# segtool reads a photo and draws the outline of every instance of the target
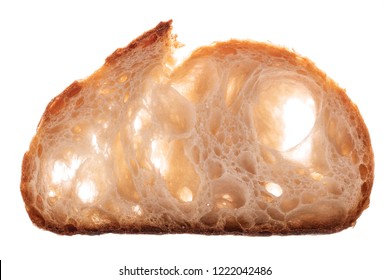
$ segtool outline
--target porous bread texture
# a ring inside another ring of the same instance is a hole
[[[107,59],[105,65],[85,80],[75,82],[48,105],[23,161],[21,190],[30,219],[39,227],[63,234],[97,234],[106,232],[236,234],[257,235],[321,233],[337,232],[352,225],[368,205],[373,179],[374,162],[368,131],[356,107],[341,89],[309,60],[285,49],[268,44],[233,40],[199,48],[182,64],[175,68],[172,52],[178,44],[171,34],[171,21],[160,23],[156,28],[144,34],[124,49],[119,49]]]

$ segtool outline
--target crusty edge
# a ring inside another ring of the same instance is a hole
[[[134,40],[124,48],[118,48],[114,53],[107,57],[105,65],[115,63],[120,60],[123,56],[127,56],[129,52],[132,52],[132,50],[139,47],[144,48],[152,44],[153,44],[161,38],[166,38],[170,32],[172,28],[172,20],[170,20],[165,22],[161,22],[153,29],[146,32]]]
[[[346,94],[344,90],[340,89],[336,84],[336,89],[343,92],[339,93],[343,98],[344,105],[352,109],[357,121],[358,125],[357,132],[358,130],[358,137],[362,139],[363,144],[366,149],[365,152],[365,159],[364,163],[367,167],[368,173],[367,177],[364,182],[361,186],[361,192],[359,202],[356,208],[350,211],[349,215],[346,222],[346,227],[354,226],[357,220],[365,209],[369,207],[370,200],[370,196],[372,189],[374,181],[374,153],[372,147],[370,136],[368,129],[360,112],[358,108],[349,98]]]
[[[213,235],[234,235],[257,236],[267,236],[278,235],[282,236],[295,235],[305,235],[309,234],[313,235],[326,234],[332,234],[343,230],[353,225],[354,224],[347,224],[336,226],[326,226],[321,228],[316,225],[311,228],[299,229],[280,229],[280,230],[268,227],[267,229],[255,230],[247,230],[235,228],[225,230],[221,230],[209,227],[195,225],[191,227],[184,227],[179,225],[166,227],[160,227],[153,225],[141,224],[143,225],[131,225],[121,226],[103,225],[98,228],[80,227],[76,228],[72,225],[58,226],[50,223],[40,227],[40,224],[35,224],[39,227],[61,235],[74,235],[78,234],[85,235],[97,235],[109,233],[122,234],[155,234],[159,235],[168,234],[190,234]]]

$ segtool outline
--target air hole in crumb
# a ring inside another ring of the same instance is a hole
[[[79,183],[77,187],[77,193],[78,197],[83,201],[81,202],[88,203],[93,202],[96,196],[96,188],[95,184],[91,181],[90,180],[86,180],[84,181]]]
[[[216,156],[221,156],[222,152],[220,147],[219,146],[215,146],[217,147],[214,147],[214,152]]]
[[[242,152],[240,156],[238,161],[241,167],[242,167],[248,172],[252,174],[256,174],[256,161],[253,155],[253,153],[247,152]]]
[[[137,132],[142,128],[142,122],[139,116],[137,116],[134,121],[133,126],[133,127],[136,133]]]
[[[326,130],[327,136],[330,141],[334,146],[336,150],[340,155],[345,156],[350,155],[354,148],[354,142],[352,137],[347,126],[342,122],[342,119],[336,119],[337,115],[333,117],[329,117],[327,128]]]
[[[274,208],[271,207],[267,209],[267,213],[269,214],[272,219],[282,221],[284,220],[284,214],[280,212],[280,211],[275,208]]]
[[[166,170],[161,173],[165,181],[168,189],[173,196],[179,201],[184,202],[189,202],[193,200],[196,195],[198,187],[200,183],[200,178],[195,168],[196,167],[193,163],[187,156],[185,152],[185,142],[180,140],[176,140],[169,143],[166,148],[164,160],[166,168],[162,168]]]
[[[134,213],[139,216],[142,215],[142,210],[140,206],[140,205],[137,204],[131,207],[131,208]]]
[[[72,127],[71,131],[75,134],[79,134],[82,130],[82,129],[80,125],[76,125]]]
[[[209,128],[210,132],[214,135],[218,132],[219,128],[221,125],[221,121],[222,115],[220,111],[218,110],[213,110],[209,118]]]
[[[337,183],[333,181],[328,181],[330,182],[324,182],[324,184],[326,188],[326,190],[330,193],[335,195],[339,195],[342,194],[342,190],[338,184]]]
[[[82,105],[84,104],[84,99],[85,98],[81,97],[76,101],[75,107],[78,108]]]
[[[225,94],[225,101],[227,106],[230,107],[235,100],[236,100],[239,93],[240,87],[241,89],[242,77],[240,80],[240,77],[231,77],[231,78],[228,82]]]
[[[179,197],[181,201],[186,202],[191,202],[193,200],[193,196],[192,191],[187,187],[185,186],[181,188],[179,192]]]
[[[124,101],[123,99],[124,103],[127,103],[128,100],[130,95],[128,91],[125,91],[124,96]]]
[[[123,75],[117,80],[121,83],[122,83],[126,81],[128,79],[127,75]]]
[[[310,132],[314,125],[316,118],[317,110],[315,101],[311,94],[311,90],[304,85],[293,80],[275,81],[273,78],[273,82],[269,84],[263,84],[259,90],[259,96],[257,101],[253,108],[254,123],[258,138],[262,144],[278,151],[286,151],[302,142]]]
[[[354,143],[351,135],[350,134],[346,134],[344,140],[341,145],[341,154],[345,156],[350,154],[352,151],[354,147]]]
[[[368,185],[365,181],[361,186],[361,192],[364,194],[366,194],[368,190]]]
[[[265,184],[265,187],[268,192],[274,196],[279,197],[283,194],[283,190],[280,185],[277,184],[272,182],[269,182]]]
[[[163,143],[157,140],[153,140],[151,143],[151,154],[150,159],[154,167],[162,174],[166,173],[167,167],[167,162],[164,151],[164,147]]]
[[[312,172],[310,175],[312,179],[317,180],[315,181],[320,181],[324,176],[321,174],[317,172]]]
[[[56,197],[56,192],[52,190],[51,189],[48,193],[48,197]]]
[[[220,177],[221,177],[224,172],[224,169],[221,163],[217,161],[212,160],[208,160],[208,165],[207,163],[208,169],[208,175],[210,179],[216,179]]]
[[[200,152],[198,147],[197,146],[193,146],[192,149],[192,158],[194,162],[194,163],[198,164],[200,159]]]
[[[266,163],[273,164],[276,162],[275,154],[274,156],[273,153],[267,149],[262,149],[261,151],[261,155],[263,159]]]
[[[226,175],[213,182],[214,192],[214,197],[217,208],[226,208],[237,209],[245,205],[246,200],[242,185],[242,183],[238,181],[231,176]]]
[[[310,192],[304,192],[303,194],[302,192],[301,198],[301,202],[304,204],[310,204],[315,202],[318,198],[316,195]]]
[[[108,87],[104,87],[100,89],[99,92],[100,94],[104,95],[109,94],[113,92],[113,89]]]
[[[368,172],[366,165],[362,164],[360,164],[359,168],[360,176],[362,180],[366,180]]]
[[[208,226],[213,226],[217,224],[218,220],[218,214],[214,212],[210,212],[203,216],[200,220],[202,223]]]
[[[225,231],[230,232],[242,232],[242,229],[240,225],[237,221],[235,217],[233,216],[231,217],[227,217],[225,222],[224,229]]]
[[[52,183],[57,184],[59,184],[63,182],[71,180],[75,175],[77,170],[81,164],[81,160],[75,156],[72,156],[70,162],[66,162],[62,161],[59,160],[54,163],[51,175]]]
[[[254,223],[255,223],[254,218],[252,215],[246,214],[241,214],[237,219],[238,223],[244,228],[249,228],[253,227]]]
[[[281,200],[280,205],[280,209],[285,213],[290,211],[294,209],[298,206],[299,202],[299,199],[295,197],[289,197]]]

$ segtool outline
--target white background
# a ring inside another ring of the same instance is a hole
[[[1,124],[0,167],[0,255],[3,279],[148,279],[118,276],[118,270],[125,265],[129,267],[188,267],[210,269],[214,266],[271,266],[274,274],[267,279],[389,279],[388,260],[389,250],[388,226],[390,203],[388,160],[390,140],[388,122],[390,118],[388,105],[389,85],[390,45],[389,41],[390,9],[386,1],[306,1],[168,1],[61,1],[36,1],[0,1],[0,120]],[[48,102],[75,80],[86,77],[103,64],[105,58],[117,48],[127,45],[130,41],[159,22],[172,19],[179,40],[187,45],[187,50],[218,40],[236,38],[270,42],[288,47],[309,58],[343,87],[358,106],[370,131],[376,158],[376,175],[369,209],[364,212],[355,227],[336,234],[320,236],[256,237],[185,235],[168,235],[158,236],[144,235],[60,236],[39,229],[32,225],[26,213],[19,189],[21,163],[40,118]],[[191,277],[177,276],[163,279],[210,279],[210,277]],[[236,279],[231,276],[212,276],[217,279]],[[262,277],[246,276],[241,279],[259,279]]]

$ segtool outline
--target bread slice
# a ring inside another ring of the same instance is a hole
[[[173,52],[179,45],[171,31],[171,21],[161,23],[135,40],[126,47],[115,51],[100,69],[84,80],[76,81],[48,104],[29,148],[24,157],[22,169],[21,191],[29,217],[39,227],[61,234],[140,233],[184,233],[253,235],[331,233],[353,226],[363,210],[368,207],[374,174],[374,160],[368,131],[358,110],[341,88],[314,65],[310,60],[283,48],[264,43],[233,40],[215,43],[195,50],[189,58],[178,66],[174,63]]]

